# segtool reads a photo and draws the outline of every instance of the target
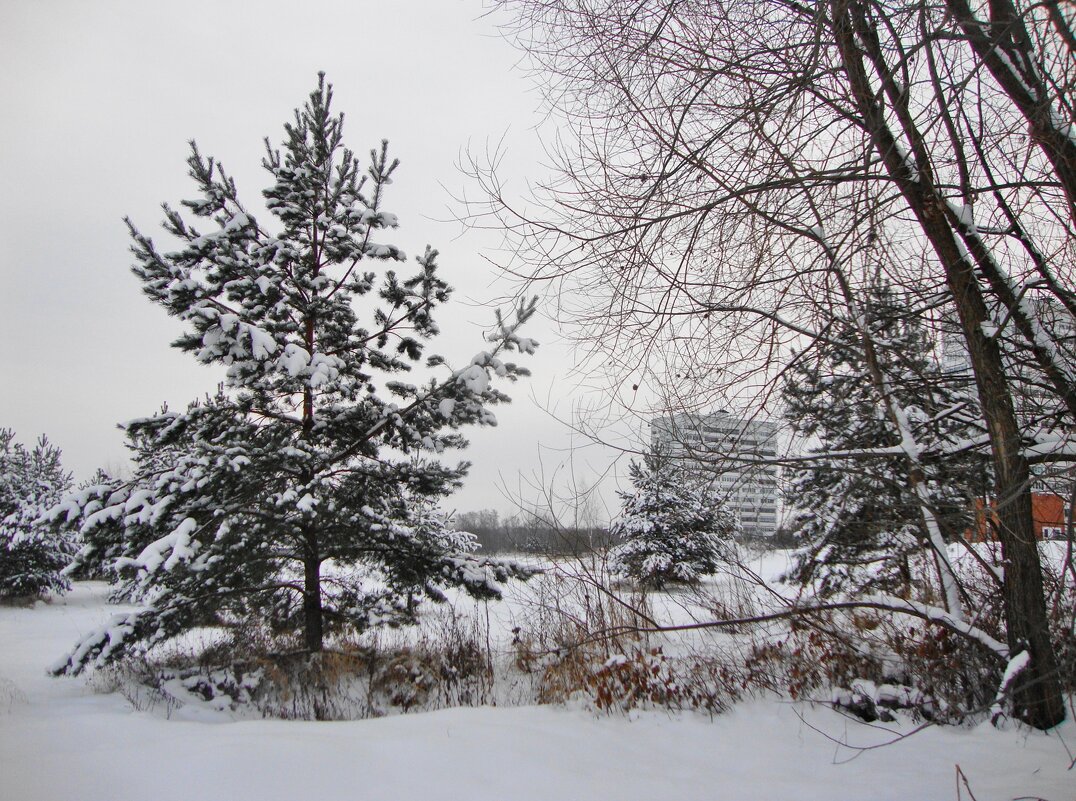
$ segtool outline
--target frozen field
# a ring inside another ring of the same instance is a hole
[[[95,694],[84,678],[50,679],[44,669],[80,635],[109,615],[102,584],[82,584],[67,598],[31,609],[0,608],[0,798],[22,801],[164,801],[168,799],[456,799],[483,800],[689,799],[968,799],[967,789],[956,785],[959,766],[977,800],[1028,798],[1068,801],[1076,798],[1076,769],[1070,767],[1076,746],[1076,727],[1070,721],[1050,736],[1021,730],[929,728],[881,749],[856,750],[893,740],[911,726],[869,727],[824,708],[766,700],[747,703],[713,720],[695,715],[671,716],[657,712],[598,718],[584,710],[543,707],[455,709],[344,723],[307,723],[249,720],[185,712],[136,711],[121,694]]]

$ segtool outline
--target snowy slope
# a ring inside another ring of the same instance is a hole
[[[979,801],[1031,796],[1057,801],[1076,799],[1076,773],[1061,737],[1076,750],[1076,727],[1070,722],[1050,736],[1019,730],[929,728],[888,747],[860,752],[840,744],[870,745],[891,740],[896,729],[871,728],[824,709],[770,701],[754,701],[714,720],[649,713],[623,718],[596,718],[581,710],[542,707],[458,709],[345,723],[233,721],[224,716],[182,721],[183,711],[166,720],[162,712],[138,712],[119,694],[93,694],[84,679],[49,679],[43,669],[77,637],[115,611],[103,605],[104,585],[86,584],[65,599],[32,609],[0,609],[0,798],[13,800],[164,801],[171,799],[394,799],[545,800],[718,799],[957,799],[955,765],[961,767]]]

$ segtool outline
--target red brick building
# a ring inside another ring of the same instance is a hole
[[[1038,540],[1049,539],[1060,539],[1065,535],[1067,510],[1065,500],[1058,495],[1045,493],[1032,493],[1032,512],[1035,535]],[[993,501],[987,506],[979,499],[976,503],[976,525],[974,531],[970,530],[965,533],[971,542],[980,542],[996,540],[995,528],[998,523]]]

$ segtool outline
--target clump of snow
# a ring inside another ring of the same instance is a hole
[[[486,370],[479,364],[473,364],[460,372],[457,380],[466,386],[467,390],[476,394],[480,394],[484,392],[488,389],[490,382],[490,378]]]

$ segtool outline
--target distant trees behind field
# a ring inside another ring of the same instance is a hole
[[[457,513],[450,524],[458,530],[470,532],[476,536],[483,552],[490,553],[521,552],[560,555],[574,555],[609,546],[612,542],[606,525],[565,526],[536,511],[522,510],[502,517],[495,509],[485,509]]]

